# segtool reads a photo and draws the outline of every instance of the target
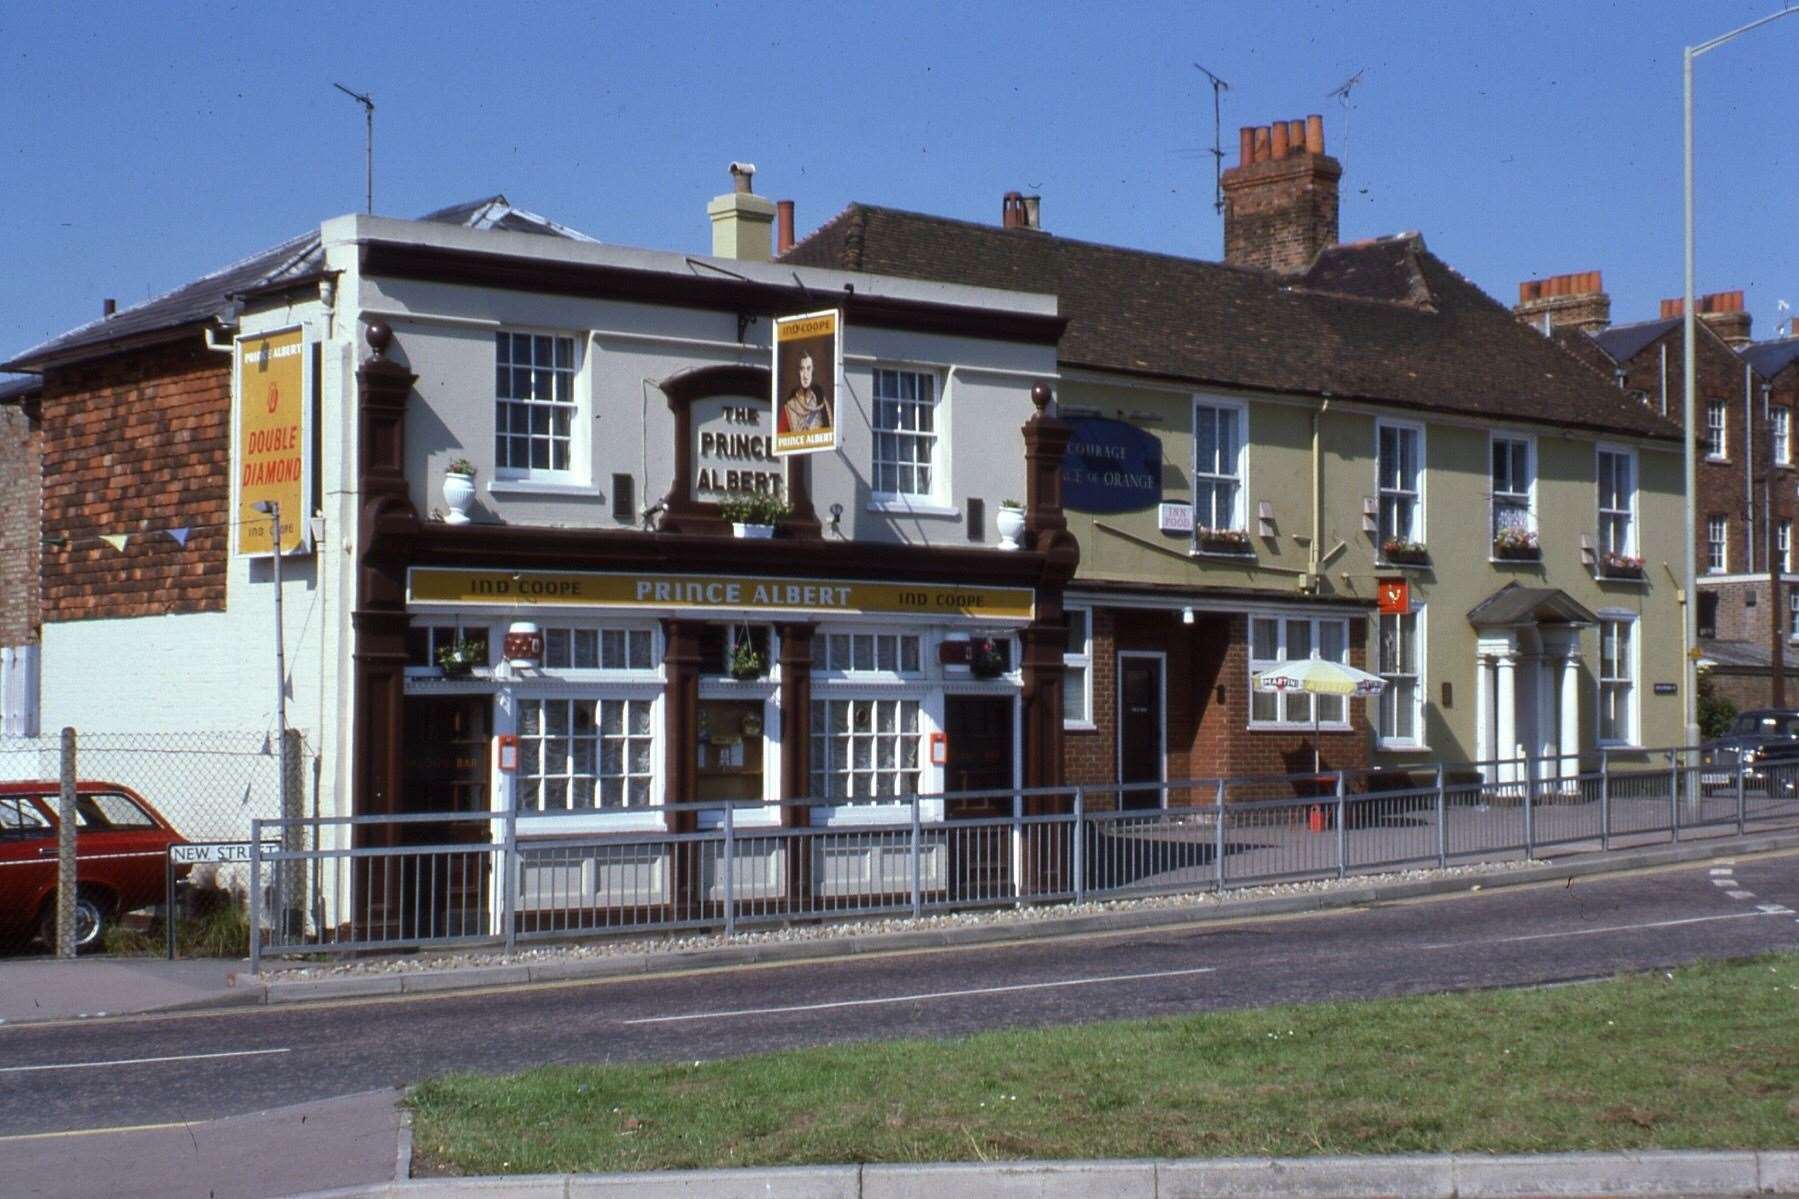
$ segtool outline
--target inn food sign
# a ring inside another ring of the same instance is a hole
[[[1067,509],[1092,513],[1120,513],[1153,508],[1162,496],[1161,443],[1154,435],[1124,421],[1104,418],[1082,418],[1071,421],[1073,431],[1062,469],[1063,504]]]

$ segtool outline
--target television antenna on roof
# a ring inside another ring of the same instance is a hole
[[[1215,210],[1221,214],[1224,208],[1221,185],[1222,162],[1224,155],[1221,142],[1221,98],[1223,92],[1230,90],[1230,85],[1212,72],[1195,61],[1192,65],[1209,79],[1214,93],[1214,142],[1210,152],[1215,161]]]
[[[334,88],[349,96],[364,108],[366,124],[365,145],[365,197],[366,211],[372,214],[372,163],[373,117],[375,106],[371,96],[353,91],[340,83],[333,83]]]
[[[1339,100],[1345,112],[1344,123],[1343,152],[1338,156],[1340,161],[1347,162],[1350,142],[1350,117],[1353,107],[1351,96],[1352,91],[1363,82],[1366,67],[1356,72],[1340,86],[1328,93],[1326,98],[1334,98]]]

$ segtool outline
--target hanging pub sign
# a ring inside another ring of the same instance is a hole
[[[1379,615],[1403,615],[1412,611],[1409,592],[1409,580],[1403,577],[1383,578],[1378,580],[1378,593]]]
[[[509,665],[516,668],[533,669],[541,666],[544,649],[544,638],[536,622],[514,621],[509,625],[502,642],[503,654]]]
[[[773,453],[779,455],[812,453],[837,449],[836,406],[842,380],[842,315],[834,310],[777,318],[774,323],[773,406],[775,432]]]
[[[1071,421],[1073,431],[1062,468],[1063,507],[1091,513],[1120,513],[1156,507],[1161,499],[1161,443],[1155,435],[1126,422],[1107,418],[1082,418]]]
[[[266,500],[278,506],[284,555],[310,549],[311,485],[311,358],[302,328],[277,332],[238,338],[236,357],[233,472],[235,549],[238,555],[263,556],[272,553],[272,516],[255,510],[255,505]]]

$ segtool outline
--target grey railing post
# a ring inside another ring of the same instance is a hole
[[[53,950],[59,958],[72,959],[77,956],[76,933],[76,901],[78,885],[76,778],[76,733],[74,728],[66,726],[61,730],[58,817],[58,835],[55,940]]]
[[[1678,804],[1678,795],[1680,788],[1680,766],[1679,749],[1670,751],[1670,783],[1669,806],[1671,840],[1675,843],[1679,843]]]
[[[1600,748],[1600,804],[1601,826],[1600,836],[1602,852],[1609,851],[1610,812],[1610,789],[1609,750]]]
[[[1531,776],[1531,772],[1527,764],[1522,782],[1523,790],[1523,825],[1524,847],[1527,860],[1534,857],[1534,794],[1537,783]]]
[[[1222,777],[1216,782],[1214,803],[1215,809],[1214,848],[1215,884],[1216,891],[1221,894],[1225,884],[1226,820],[1225,810],[1226,782]]]
[[[502,835],[501,864],[503,874],[501,897],[504,942],[506,955],[511,955],[516,949],[518,887],[522,876],[522,865],[517,852],[517,808],[515,802],[509,802],[505,812]]]
[[[1746,831],[1746,815],[1744,753],[1740,748],[1737,754],[1735,774],[1735,792],[1738,836],[1743,836]]]
[[[1339,879],[1347,875],[1347,857],[1345,795],[1345,773],[1339,769],[1336,773],[1335,788],[1336,839]]]
[[[262,908],[260,898],[262,867],[262,820],[253,818],[251,822],[250,857],[250,895],[248,900],[250,912],[249,960],[252,975],[259,975],[263,931]]]
[[[922,916],[921,841],[921,800],[915,792],[910,798],[910,844],[909,848],[910,868],[910,893],[911,911],[914,918]]]
[[[1447,830],[1446,777],[1444,765],[1440,762],[1436,766],[1435,795],[1439,867],[1446,867],[1448,844]]]
[[[1083,902],[1085,893],[1084,826],[1084,790],[1078,786],[1073,794],[1072,857],[1072,881],[1074,901],[1077,905]]]
[[[724,859],[722,867],[723,877],[724,929],[727,938],[734,937],[736,924],[734,894],[735,852],[734,803],[727,800],[724,806]]]

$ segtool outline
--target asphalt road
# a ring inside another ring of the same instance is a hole
[[[539,1064],[713,1058],[819,1043],[952,1035],[994,1028],[1073,1023],[1274,1004],[1551,983],[1799,947],[1799,852],[1607,878],[1469,894],[1316,915],[1017,944],[447,995],[0,1027],[0,1135],[213,1118],[411,1082],[449,1071],[505,1072]]]

